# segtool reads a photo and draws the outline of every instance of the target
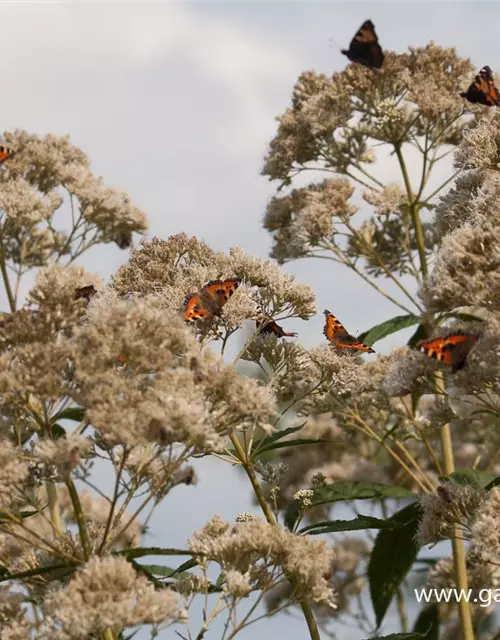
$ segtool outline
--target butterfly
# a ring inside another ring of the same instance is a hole
[[[486,65],[479,72],[476,76],[466,92],[460,93],[460,96],[466,98],[469,102],[482,104],[488,106],[500,106],[500,96],[498,90],[495,86],[492,71],[490,67]]]
[[[285,332],[277,323],[272,320],[266,319],[262,320],[256,320],[256,325],[259,332],[262,333],[274,335],[280,338],[283,337],[297,337],[299,334],[291,332],[289,333]]]
[[[222,308],[233,294],[236,290],[241,282],[237,277],[225,280],[215,280],[211,281],[204,286],[199,293],[190,293],[186,298],[184,304],[184,317],[185,321],[190,322],[211,317],[215,315],[219,315]]]
[[[445,337],[421,340],[415,346],[430,357],[451,366],[452,372],[456,372],[464,367],[468,354],[479,338],[479,335],[458,331]]]
[[[376,352],[370,347],[362,343],[355,337],[349,334],[337,318],[327,310],[324,311],[326,322],[323,332],[327,339],[336,346],[342,348],[364,351],[370,353]]]
[[[132,246],[132,233],[130,232],[121,232],[114,240],[118,247],[123,250],[128,248]]]
[[[76,289],[74,294],[73,299],[76,300],[84,298],[88,301],[97,293],[97,291],[93,284],[90,284]]]
[[[9,147],[0,144],[0,164],[3,164],[7,159],[13,155],[13,150]]]
[[[384,55],[378,41],[374,26],[371,20],[367,20],[362,25],[351,41],[348,50],[341,50],[341,53],[347,56],[350,61],[359,63],[370,68],[381,69],[384,59]]]

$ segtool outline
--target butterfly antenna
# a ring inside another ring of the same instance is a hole
[[[328,38],[328,44],[329,48],[334,48],[338,50],[341,50],[343,47],[343,45],[339,44],[338,41],[337,41],[332,38]]]

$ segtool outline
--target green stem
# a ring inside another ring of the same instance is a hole
[[[0,269],[4,283],[5,288],[8,299],[11,312],[16,312],[16,304],[8,276],[5,258],[3,242],[3,237],[2,232],[0,227]]]
[[[55,484],[51,481],[46,481],[46,488],[51,518],[51,523],[53,531],[54,538],[61,536],[63,531],[58,500],[57,494],[57,490]]]
[[[452,540],[453,557],[455,576],[456,588],[465,594],[468,590],[468,580],[466,562],[466,554],[464,542],[458,527],[456,526]],[[450,424],[446,424],[440,430],[444,471],[448,476],[455,471]],[[474,634],[470,607],[468,602],[464,599],[460,599],[458,603],[462,630],[462,636],[463,640],[474,640]],[[444,392],[444,382],[443,373],[440,371],[436,373],[436,385],[438,389]]]
[[[398,613],[399,615],[401,626],[401,631],[406,634],[409,630],[404,597],[401,589],[398,589],[396,593]]]
[[[428,270],[427,265],[427,258],[425,252],[425,245],[423,231],[420,219],[419,212],[420,206],[417,198],[414,197],[405,161],[402,153],[400,144],[394,145],[395,152],[399,162],[403,177],[407,193],[410,214],[416,237],[417,246],[420,262],[421,273],[425,279],[427,275]]]
[[[232,442],[240,458],[241,463],[249,479],[257,499],[268,523],[274,526],[278,524],[266,499],[257,477],[251,461],[242,447],[237,437],[232,433],[231,438]],[[310,604],[303,599],[300,603],[305,620],[307,624],[311,640],[321,640],[318,629]],[[297,581],[291,577],[289,579],[294,589],[297,587]]]
[[[91,547],[89,539],[84,515],[78,493],[72,479],[68,476],[66,479],[66,483],[73,506],[79,531],[80,539],[85,560],[88,561],[91,556]]]

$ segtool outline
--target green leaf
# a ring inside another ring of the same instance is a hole
[[[172,548],[150,547],[146,547],[144,548],[133,548],[116,551],[113,555],[123,555],[128,558],[137,558],[152,555],[188,555],[190,556],[195,554],[188,550],[184,550]]]
[[[497,477],[485,486],[484,489],[487,491],[489,491],[500,484],[500,476],[498,477]]]
[[[51,423],[55,423],[60,420],[66,419],[78,422],[83,422],[85,415],[85,409],[82,407],[69,407],[62,410],[53,416],[51,418]]]
[[[79,565],[79,563],[67,563],[56,565],[46,566],[17,573],[2,572],[0,578],[0,582],[15,580],[21,580],[27,577],[30,577],[38,575],[44,575],[54,573],[57,575],[53,579],[60,579],[64,576],[66,576],[74,572]],[[46,577],[46,579],[50,579],[50,577]]]
[[[452,318],[464,321],[465,322],[478,322],[483,323],[485,320],[474,315],[466,313],[459,313],[451,312],[443,315],[441,320],[449,318]]]
[[[255,453],[252,455],[259,455],[265,452],[277,449],[296,446],[300,446],[312,444],[325,443],[331,443],[336,441],[324,439],[293,439],[280,442],[273,442],[266,446],[259,448],[257,454]]]
[[[181,565],[175,569],[172,575],[173,576],[182,574],[186,572],[190,569],[195,567],[199,564],[196,560],[192,559],[191,559],[181,564]]]
[[[399,633],[391,634],[387,636],[377,636],[365,640],[426,640],[427,636],[423,634],[414,632],[410,632],[408,633]]]
[[[426,604],[422,609],[414,625],[413,630],[414,632],[423,633],[428,640],[439,640],[439,613],[437,603]]]
[[[394,521],[381,519],[374,517],[358,514],[356,518],[351,520],[334,520],[318,522],[303,528],[297,533],[308,533],[308,535],[319,535],[323,533],[369,529],[397,528],[403,526],[402,524]]]
[[[176,578],[184,578],[192,575],[188,572],[184,571],[179,571],[174,568],[166,566],[153,564],[147,564],[145,565],[141,564],[140,566],[147,571],[152,574],[156,576],[160,576],[169,578],[175,574]]]
[[[387,529],[381,530],[377,535],[368,566],[368,576],[372,603],[378,628],[380,626],[395,593],[416,559],[418,552],[418,548],[415,539],[421,513],[421,508],[419,502],[414,502],[394,514],[390,519],[404,525],[393,530]]]
[[[60,425],[57,423],[55,423],[51,425],[50,430],[52,438],[55,440],[66,437],[66,432],[64,428]]]
[[[311,501],[311,506],[315,506],[332,502],[365,499],[395,498],[414,497],[414,494],[410,490],[393,485],[388,485],[363,481],[348,481],[344,482],[339,482],[323,487],[315,488]],[[299,502],[295,500],[287,506],[285,514],[285,524],[290,530],[294,530],[296,524],[303,511]]]
[[[271,444],[291,434],[300,431],[304,427],[306,423],[304,423],[301,425],[284,429],[264,437],[253,444],[251,453],[254,455],[261,452],[264,447],[268,448],[267,447]]]
[[[397,316],[391,319],[373,327],[358,336],[358,340],[369,346],[373,345],[376,342],[396,332],[414,325],[419,322],[420,318],[412,314],[405,315]]]
[[[413,335],[409,338],[407,345],[414,348],[419,341],[428,337],[427,331],[424,325],[420,324],[417,328]]]
[[[450,481],[458,485],[466,486],[467,485],[480,489],[484,488],[495,479],[494,475],[487,472],[475,469],[463,469],[454,472],[446,476],[440,476],[440,481]]]

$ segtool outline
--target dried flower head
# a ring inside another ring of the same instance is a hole
[[[420,500],[423,514],[417,534],[417,540],[420,546],[424,546],[428,544],[437,542],[445,538],[453,537],[455,526],[460,526],[464,536],[469,537],[470,523],[474,520],[476,513],[484,500],[484,492],[468,485],[460,485],[449,482],[442,484],[437,492],[423,495]]]
[[[95,557],[90,560],[72,577],[67,586],[62,587],[49,594],[43,604],[49,615],[62,627],[52,636],[61,640],[81,640],[93,634],[102,634],[106,628],[119,633],[127,627],[145,623],[154,623],[175,621],[183,619],[185,614],[180,607],[179,597],[169,589],[155,590],[152,584],[143,576],[138,574],[132,566],[125,558],[115,557]]]
[[[334,559],[334,554],[324,541],[315,540],[307,536],[299,536],[279,527],[260,521],[255,521],[237,524],[232,527],[216,516],[203,528],[195,533],[189,542],[189,547],[195,554],[199,554],[199,561],[205,564],[210,561],[214,561],[221,565],[225,572],[234,571],[249,577],[244,579],[245,588],[270,588],[269,580],[272,568],[281,570],[284,575],[296,581],[296,598],[305,597],[316,603],[334,606],[334,594],[327,579]],[[238,578],[238,584],[242,585],[242,578]]]

